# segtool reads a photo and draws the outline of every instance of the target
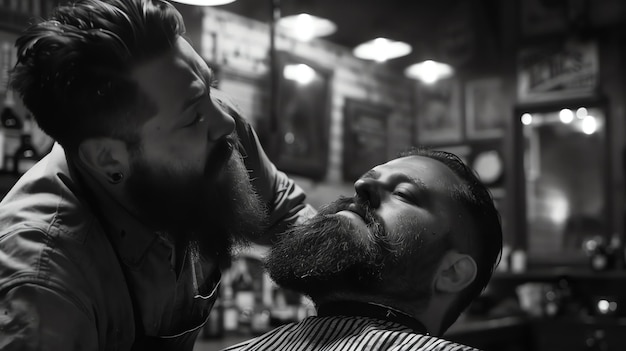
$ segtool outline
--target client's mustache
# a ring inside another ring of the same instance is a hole
[[[355,209],[358,214],[362,216],[370,231],[375,237],[382,238],[387,236],[387,235],[384,225],[384,221],[375,213],[375,209],[373,209],[368,201],[357,195],[353,197],[348,197],[342,196],[335,201],[321,208],[319,212],[320,215],[328,215],[335,214],[341,211],[345,210],[354,211]]]

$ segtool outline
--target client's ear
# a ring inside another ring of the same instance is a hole
[[[117,173],[126,174],[129,168],[129,154],[126,145],[123,141],[117,139],[102,137],[90,138],[85,140],[79,145],[78,154],[80,161],[87,170],[95,177],[102,181],[110,181],[112,175]]]
[[[453,250],[446,253],[440,262],[435,279],[435,290],[437,291],[453,293],[459,292],[472,283],[476,277],[477,271],[477,266],[475,260],[467,254],[463,254]]]

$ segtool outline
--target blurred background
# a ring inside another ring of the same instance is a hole
[[[219,88],[227,92],[256,129],[271,159],[307,191],[309,201],[315,208],[340,196],[353,194],[353,182],[361,173],[415,144],[454,152],[473,167],[490,189],[503,219],[505,242],[502,260],[487,290],[444,336],[486,350],[626,350],[626,273],[624,240],[625,96],[626,3],[621,0],[387,0],[334,1],[330,0],[222,0],[220,5],[202,6],[173,2],[185,18],[190,41],[216,73]],[[308,299],[275,286],[262,270],[261,259],[266,247],[254,247],[242,253],[223,277],[221,297],[195,349],[215,350],[315,312]],[[35,18],[46,17],[59,0],[0,0],[0,187],[5,193],[21,173],[50,149],[51,141],[34,125],[18,99],[6,88],[7,69],[15,63],[14,39]]]

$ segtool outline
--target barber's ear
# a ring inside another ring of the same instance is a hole
[[[116,173],[126,174],[129,168],[129,153],[125,142],[118,139],[100,137],[98,138],[90,138],[85,140],[79,145],[78,152],[79,160],[90,173],[101,180],[110,180]]]
[[[472,283],[476,277],[477,271],[477,266],[475,260],[470,256],[453,250],[447,252],[442,259],[440,263],[437,275],[435,278],[435,290],[443,292],[455,293],[459,292]]]

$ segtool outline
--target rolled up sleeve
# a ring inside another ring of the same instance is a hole
[[[292,225],[300,223],[313,216],[317,211],[310,205],[306,203],[306,196],[303,190],[289,177],[283,172],[277,169],[267,156],[262,147],[256,133],[249,123],[239,114],[232,103],[221,92],[218,98],[231,115],[235,119],[237,131],[242,148],[241,152],[244,158],[244,162],[250,173],[250,178],[255,189],[268,208],[270,225],[266,233],[261,240],[261,243],[268,243],[274,238],[276,234],[282,232]]]
[[[314,215],[316,211],[312,206],[306,203],[306,194],[296,183],[283,172],[277,169],[264,152],[255,132],[247,122],[240,120],[238,124],[238,131],[244,151],[244,162],[250,171],[250,175],[253,185],[269,209],[269,228],[266,237],[273,238],[276,234],[285,230],[291,225],[300,223]]]

